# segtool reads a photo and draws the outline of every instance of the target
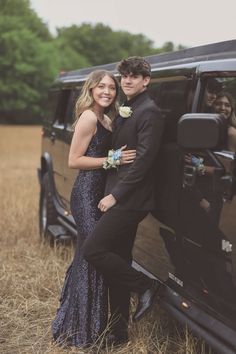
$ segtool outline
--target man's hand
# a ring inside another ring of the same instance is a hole
[[[102,199],[100,201],[98,205],[98,208],[103,212],[105,212],[116,204],[116,199],[112,196],[114,195],[110,194],[108,195]]]

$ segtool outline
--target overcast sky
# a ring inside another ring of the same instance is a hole
[[[73,24],[79,25],[84,22],[94,24],[101,22],[115,30],[124,30],[134,34],[141,33],[153,41],[156,47],[160,47],[165,41],[171,41],[175,44],[181,44],[189,46],[196,46],[204,44],[217,42],[225,40],[236,39],[236,0],[226,0],[222,1],[212,0],[30,0],[31,6],[49,27],[50,31],[55,35],[57,27],[69,26]]]

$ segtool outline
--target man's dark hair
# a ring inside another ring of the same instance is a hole
[[[207,82],[207,90],[211,93],[216,93],[216,94],[220,92],[221,91],[223,87],[222,83],[217,80],[218,79],[213,78],[209,78]]]
[[[118,64],[117,68],[118,72],[122,75],[132,74],[136,75],[140,74],[144,77],[151,76],[151,67],[148,61],[141,57],[135,56],[134,57],[130,57],[126,59],[124,59]]]

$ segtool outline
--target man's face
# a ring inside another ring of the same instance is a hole
[[[215,100],[217,95],[216,92],[211,92],[207,89],[206,88],[205,93],[204,100],[207,107],[211,107],[214,101]]]
[[[131,74],[125,74],[121,75],[121,87],[128,100],[132,98],[145,90],[150,81],[150,77],[144,77],[140,74],[135,74],[129,73]]]

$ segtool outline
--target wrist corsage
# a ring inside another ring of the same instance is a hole
[[[195,166],[198,174],[201,175],[205,175],[206,171],[206,170],[205,166],[203,162],[204,162],[204,159],[200,157],[199,158],[195,156],[192,156],[192,157],[191,161],[193,166]]]
[[[117,166],[119,166],[121,162],[121,156],[122,152],[121,149],[116,149],[118,150],[110,150],[108,151],[108,155],[104,163],[103,162],[103,167],[105,170],[113,168],[117,168]]]
[[[132,108],[128,106],[120,106],[119,109],[119,115],[123,118],[128,118],[132,115],[133,111],[132,113]]]
[[[206,168],[204,164],[202,163],[197,166],[197,170],[198,174],[202,176],[206,174]]]

